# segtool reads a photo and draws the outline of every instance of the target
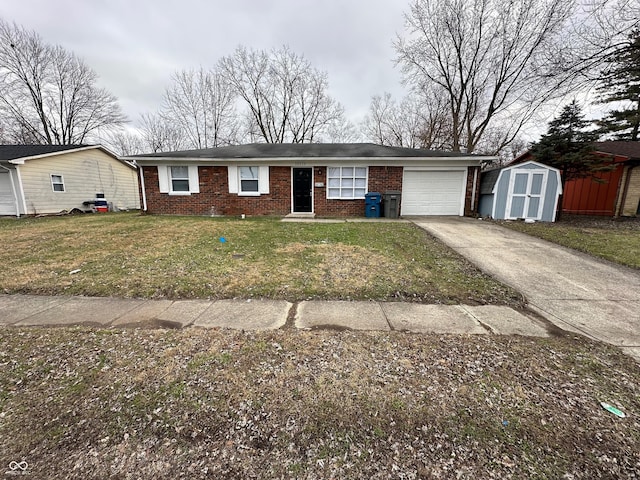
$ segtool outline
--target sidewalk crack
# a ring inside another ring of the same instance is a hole
[[[383,302],[375,302],[377,303],[388,326],[390,330],[391,331],[395,331],[395,328],[391,323],[385,311],[383,306]]]

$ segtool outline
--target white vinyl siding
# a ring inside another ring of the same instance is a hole
[[[363,199],[367,191],[367,187],[368,171],[367,167],[348,166],[334,167],[328,167],[327,182],[328,183],[327,194],[327,199]]]
[[[437,215],[451,215],[462,216],[464,212],[464,198],[466,179],[466,170],[409,170],[405,168],[404,172],[401,203],[401,214],[406,216]]]
[[[104,193],[106,200],[118,209],[140,209],[140,201],[137,171],[98,149],[90,149],[81,151],[59,154],[38,159],[26,160],[24,164],[19,166],[27,214],[55,213],[76,208],[84,210],[83,202],[95,199],[97,193]],[[51,173],[63,177],[65,194],[53,190]]]
[[[14,187],[15,183],[12,178],[12,172],[6,170],[0,166],[0,215],[14,215],[18,214],[17,205],[16,193]]]
[[[256,196],[265,194],[269,194],[269,166],[241,165],[231,165],[227,167],[228,171],[228,177],[229,193],[236,194],[243,196]]]

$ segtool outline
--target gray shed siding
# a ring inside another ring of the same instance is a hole
[[[544,199],[542,221],[547,221],[551,222],[555,221],[555,214],[557,197],[556,192],[561,191],[561,185],[559,185],[559,175],[551,175],[551,171],[547,178],[547,183],[546,194]]]
[[[491,216],[492,212],[494,196],[493,194],[484,194],[480,196],[478,208],[479,216]]]
[[[479,206],[479,213],[484,216],[491,216],[496,219],[506,219],[508,216],[507,208],[510,203],[510,183],[511,177],[514,171],[530,170],[542,170],[546,172],[546,185],[544,189],[541,193],[542,209],[539,220],[542,221],[555,221],[555,213],[558,197],[561,192],[560,175],[558,170],[535,162],[527,162],[522,164],[504,168],[500,172],[499,176],[496,179],[494,174],[487,180],[491,182],[495,181],[491,194],[487,193],[481,195]],[[489,185],[485,185],[485,192],[488,192]],[[525,202],[520,195],[520,201]]]
[[[499,177],[495,187],[494,201],[495,205],[495,219],[505,219],[506,207],[508,195],[508,189],[510,180],[511,170],[506,169],[501,172],[500,178]]]

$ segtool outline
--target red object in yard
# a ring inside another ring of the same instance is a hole
[[[96,212],[100,213],[104,213],[108,212],[108,206],[96,206]]]

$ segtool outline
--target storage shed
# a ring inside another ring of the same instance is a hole
[[[506,167],[483,172],[481,178],[479,210],[479,214],[483,216],[489,216],[495,219],[529,219],[541,221],[555,221],[559,195],[562,194],[561,176],[558,169],[532,161],[528,161],[523,163]]]

